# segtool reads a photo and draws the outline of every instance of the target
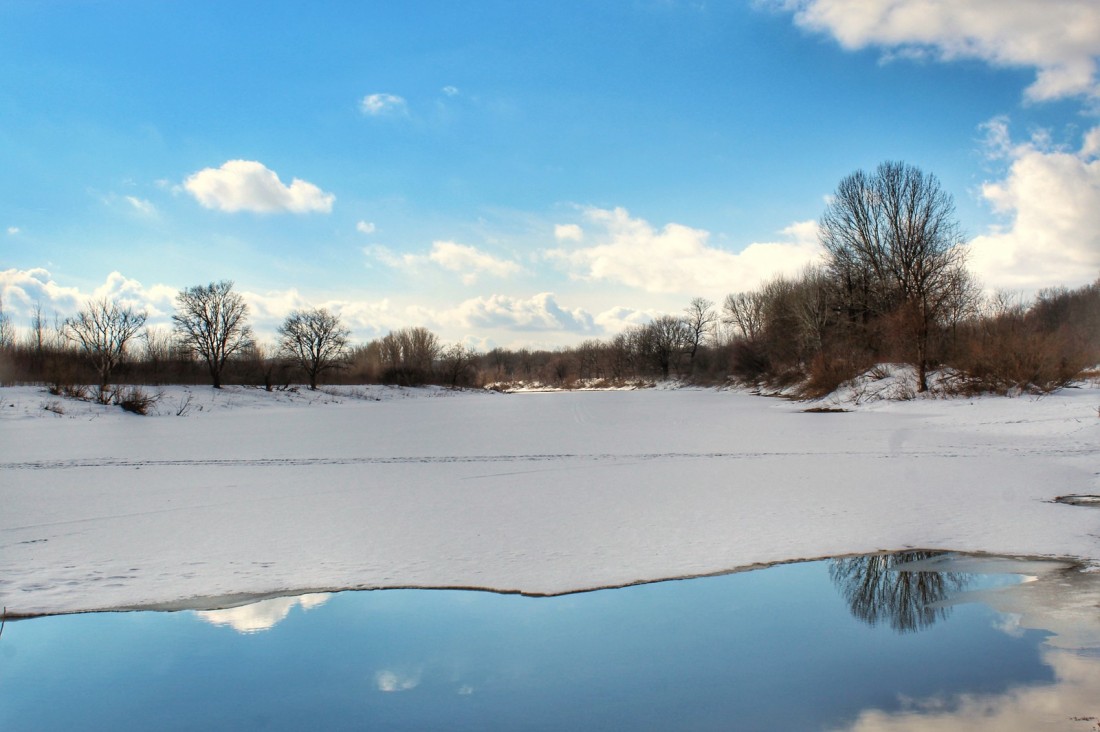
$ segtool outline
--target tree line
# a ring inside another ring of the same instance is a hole
[[[97,397],[106,401],[116,381],[149,384],[175,383],[252,384],[274,389],[303,381],[313,390],[323,383],[441,384],[455,386],[539,382],[556,386],[677,378],[709,384],[737,382],[801,388],[805,395],[822,394],[883,361],[910,363],[916,368],[918,392],[928,390],[931,369],[951,369],[958,390],[1006,392],[1012,389],[1049,390],[1063,385],[1100,361],[1100,281],[1076,290],[1043,289],[1030,304],[1003,293],[987,298],[965,266],[965,248],[951,198],[935,177],[905,163],[884,163],[872,172],[857,171],[840,182],[819,223],[825,259],[795,277],[776,277],[754,290],[728,294],[721,304],[694,297],[680,314],[660,316],[604,340],[591,339],[558,351],[498,348],[479,354],[461,344],[446,345],[424,327],[403,328],[365,344],[353,345],[339,315],[322,308],[295,309],[279,326],[274,346],[258,343],[248,319],[248,306],[229,280],[190,287],[176,294],[171,333],[146,326],[147,314],[103,298],[90,301],[73,317],[47,322],[37,307],[25,336],[19,339],[0,301],[0,383],[41,382],[58,390],[95,383]]]

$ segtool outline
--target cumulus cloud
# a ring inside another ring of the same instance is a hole
[[[834,37],[845,49],[881,48],[887,59],[895,57],[920,58],[929,56],[942,60],[977,59],[998,67],[1035,68],[1037,79],[1026,89],[1026,96],[1035,102],[1083,95],[1100,100],[1100,82],[1097,77],[1100,54],[1100,4],[1093,0],[971,0],[892,0],[885,2],[868,2],[864,0],[776,0],[767,4],[792,12],[798,26]]]
[[[515,330],[589,332],[593,329],[593,317],[584,310],[565,308],[558,304],[553,293],[539,293],[530,298],[517,298],[501,295],[473,298],[462,303],[453,310],[434,316],[441,322],[472,328],[499,328]]]
[[[998,119],[986,124],[990,153],[1009,162],[1005,178],[984,183],[980,194],[995,210],[1007,219],[1007,225],[976,237],[970,243],[969,265],[988,287],[1032,290],[1055,285],[1078,286],[1092,282],[1100,273],[1100,127],[1087,131],[1077,152],[1052,146],[1045,134],[1039,134],[1024,142],[1012,142],[1006,120]]]
[[[5,309],[11,309],[11,313],[29,317],[33,309],[40,305],[44,314],[56,313],[62,316],[72,315],[90,299],[108,298],[125,307],[146,311],[152,319],[165,317],[172,312],[176,288],[158,284],[146,287],[140,281],[126,277],[118,271],[111,272],[103,283],[90,292],[82,292],[78,287],[64,286],[57,283],[48,270],[40,268],[26,270],[11,269],[0,272],[0,294],[3,298]]]
[[[363,251],[369,256],[386,265],[394,268],[415,271],[428,264],[433,264],[445,270],[461,274],[463,282],[468,285],[475,283],[482,274],[503,278],[523,273],[523,268],[515,262],[495,257],[474,247],[450,241],[434,241],[429,254],[398,254],[383,246],[365,247]]]
[[[105,282],[93,291],[92,298],[106,298],[114,301],[125,307],[146,311],[151,318],[165,317],[171,314],[174,308],[174,299],[179,289],[160,284],[145,287],[140,281],[126,277],[118,271],[113,271],[108,276]]]
[[[218,168],[206,168],[191,175],[184,183],[184,187],[203,207],[230,212],[247,211],[261,213],[292,213],[331,212],[335,196],[306,181],[294,178],[289,186],[284,184],[276,173],[257,161],[239,160],[230,160]]]
[[[597,231],[583,233],[586,240],[593,240],[592,246],[554,249],[544,252],[547,258],[560,264],[576,279],[619,283],[653,293],[715,294],[755,287],[762,281],[777,274],[794,274],[820,257],[816,223],[812,221],[795,223],[781,231],[787,241],[751,244],[738,253],[710,246],[708,232],[672,222],[658,230],[645,220],[631,217],[625,209],[617,208],[613,210],[589,209],[584,215]]]
[[[356,225],[356,230],[361,233],[370,235],[376,231],[376,225],[372,222],[368,222],[364,220],[359,220]]]
[[[32,308],[36,305],[41,305],[45,313],[56,310],[66,314],[75,311],[87,298],[77,288],[61,286],[53,280],[52,274],[47,269],[35,268],[27,270],[11,269],[0,271],[0,291],[8,314],[29,315]]]
[[[13,236],[19,234],[22,230],[16,226],[8,226],[7,229],[7,234]]]
[[[407,112],[407,103],[403,97],[387,93],[376,93],[365,96],[361,101],[360,108],[363,113],[369,116],[378,116],[394,114],[403,114]]]

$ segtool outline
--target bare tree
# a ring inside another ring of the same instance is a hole
[[[694,297],[685,311],[684,321],[687,337],[686,347],[689,355],[689,372],[694,373],[696,356],[700,347],[712,336],[717,321],[717,317],[713,309],[714,302],[701,297]]]
[[[14,327],[11,317],[4,312],[2,296],[0,299],[0,350],[6,350],[12,348],[14,344]]]
[[[342,326],[338,315],[322,309],[296,310],[289,315],[278,329],[280,337],[280,352],[303,369],[308,376],[310,390],[316,390],[321,375],[324,371],[345,366],[348,355],[348,338],[350,330]]]
[[[668,379],[671,371],[677,364],[687,348],[690,338],[687,326],[683,318],[664,314],[641,328],[639,334],[639,352],[661,373],[662,379]]]
[[[440,352],[440,368],[443,379],[453,387],[469,383],[471,379],[471,374],[475,353],[461,343],[455,343]]]
[[[601,359],[602,345],[598,340],[588,339],[575,346],[573,350],[577,366],[579,379],[596,378],[601,377]]]
[[[42,312],[42,307],[40,302],[36,302],[31,317],[31,329],[28,335],[30,346],[33,353],[36,364],[36,368],[40,369],[43,361],[46,344],[46,331],[47,325]]]
[[[113,373],[124,361],[127,344],[143,327],[147,317],[146,312],[136,312],[130,307],[122,308],[116,303],[105,298],[89,301],[77,315],[64,321],[63,330],[65,337],[79,346],[86,356],[99,377],[101,399],[105,395]]]
[[[860,170],[841,180],[820,222],[820,239],[826,251],[829,272],[849,290],[850,312],[869,316],[900,313],[913,347],[919,374],[919,391],[926,391],[930,333],[948,305],[958,271],[964,264],[961,231],[955,219],[954,199],[942,189],[937,177],[900,162],[881,163],[872,176]]]
[[[818,266],[811,265],[804,269],[795,287],[794,304],[795,313],[799,326],[799,335],[803,345],[809,353],[824,351],[825,337],[829,327],[833,320],[833,304],[831,296],[831,283],[827,274]]]
[[[173,316],[174,329],[183,345],[193,353],[197,354],[206,362],[214,388],[221,388],[223,370],[229,358],[252,343],[252,328],[247,324],[248,308],[242,297],[233,290],[233,281],[222,281],[180,290],[176,298],[176,312]]]
[[[425,327],[412,327],[390,332],[378,341],[380,358],[383,371],[383,380],[408,385],[420,384],[430,380],[434,363],[440,352],[439,338]]]
[[[727,295],[723,304],[723,323],[733,328],[745,340],[754,343],[759,339],[763,332],[766,301],[761,290]]]
[[[606,346],[606,354],[610,375],[617,379],[624,379],[634,375],[636,353],[633,347],[632,339],[629,333],[617,333]]]

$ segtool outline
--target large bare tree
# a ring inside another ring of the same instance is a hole
[[[344,366],[347,361],[350,330],[343,326],[338,315],[321,308],[319,309],[297,310],[289,315],[278,329],[280,353],[303,369],[308,377],[310,390],[315,390],[324,371]]]
[[[176,298],[176,312],[173,316],[174,328],[183,346],[203,359],[207,365],[214,388],[221,388],[223,371],[228,359],[252,343],[252,328],[247,324],[248,308],[241,295],[233,291],[233,281],[224,280],[219,282],[191,287],[180,291]]]
[[[943,189],[936,177],[902,162],[881,163],[872,175],[860,170],[841,180],[820,222],[820,239],[826,251],[827,268],[845,291],[848,312],[851,317],[897,316],[905,328],[919,373],[919,391],[926,391],[930,336],[934,325],[941,319],[955,290],[959,271],[964,265],[963,237],[955,217],[953,197]]]
[[[101,399],[105,397],[113,373],[125,360],[127,343],[142,329],[148,315],[144,312],[136,312],[130,307],[122,307],[105,297],[88,301],[83,309],[75,316],[64,320],[63,331],[65,337],[77,344],[84,353],[99,377]]]

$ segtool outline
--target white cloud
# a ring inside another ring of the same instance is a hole
[[[420,672],[406,673],[402,673],[386,670],[375,673],[375,683],[378,690],[384,692],[396,692],[409,690],[417,687],[420,683]]]
[[[970,243],[970,267],[988,287],[1031,290],[1054,285],[1079,286],[1095,280],[1100,273],[1100,126],[1086,132],[1078,152],[1052,147],[1043,134],[1026,142],[1014,144],[1003,119],[996,119],[985,126],[993,155],[1011,161],[1004,179],[983,183],[980,195],[1009,220],[1007,226],[976,237]]]
[[[306,181],[294,178],[289,186],[283,184],[276,173],[257,161],[229,160],[219,168],[206,168],[191,175],[184,183],[184,187],[203,207],[230,212],[245,211],[261,213],[289,213],[331,212],[335,196]]]
[[[340,317],[343,325],[352,330],[353,338],[367,340],[383,333],[392,328],[408,325],[400,315],[394,312],[388,299],[376,301],[341,299],[330,299],[318,301],[307,299],[295,287],[287,290],[276,290],[259,293],[246,290],[240,292],[249,308],[251,321],[261,337],[270,337],[286,317],[294,310],[312,307],[324,308]]]
[[[22,230],[16,226],[9,226],[7,229],[7,234],[13,236],[19,234]]]
[[[376,93],[365,96],[361,101],[361,111],[365,114],[371,116],[378,116],[392,114],[403,114],[407,112],[407,104],[405,99],[396,95],[385,93]]]
[[[90,292],[82,292],[79,288],[59,285],[48,270],[40,268],[26,270],[11,269],[0,272],[0,294],[3,298],[5,309],[10,309],[9,313],[28,318],[36,305],[41,305],[43,314],[50,317],[55,313],[62,317],[73,315],[90,299],[106,297],[125,307],[147,312],[151,319],[166,318],[172,311],[177,288],[159,284],[147,287],[137,280],[128,278],[117,271],[111,272],[103,283]]]
[[[896,57],[913,58],[932,56],[941,60],[977,59],[995,66],[1033,68],[1037,78],[1025,92],[1033,102],[1085,95],[1100,100],[1100,82],[1097,77],[1100,48],[1100,4],[1094,0],[901,0],[870,2],[866,0],[780,0],[768,4],[794,13],[796,25],[833,36],[845,49],[882,48],[887,59]]]
[[[356,230],[361,233],[370,235],[376,231],[376,227],[374,223],[361,220],[356,223]]]
[[[447,270],[462,273],[462,279],[465,284],[473,284],[481,273],[503,278],[516,275],[523,271],[517,263],[494,257],[473,247],[456,243],[452,241],[435,241],[428,259]]]
[[[324,604],[329,598],[329,593],[314,593],[295,597],[285,597],[273,598],[242,606],[220,610],[206,611],[196,611],[196,616],[208,623],[219,626],[229,626],[239,633],[246,634],[269,630],[284,619],[295,606],[301,606],[304,611]]]
[[[442,88],[442,92],[446,95],[450,97],[457,96],[460,92],[458,88],[454,86],[449,85]]]
[[[585,310],[564,308],[558,304],[553,293],[539,293],[530,298],[516,298],[500,295],[495,295],[467,300],[452,310],[434,315],[438,322],[472,328],[498,328],[520,330],[551,331],[564,331],[577,333],[590,332],[593,328],[593,318]]]
[[[159,284],[147,288],[138,281],[126,277],[116,270],[108,275],[105,283],[93,290],[92,297],[97,299],[105,297],[118,303],[122,306],[146,311],[151,318],[167,317],[174,311],[174,299],[178,292],[177,288]]]
[[[709,246],[709,232],[670,222],[659,231],[642,219],[632,218],[624,208],[611,210],[589,209],[585,217],[602,230],[591,237],[595,242],[592,246],[554,249],[546,252],[546,257],[563,265],[576,279],[619,283],[653,293],[708,294],[715,297],[728,292],[752,288],[775,274],[794,274],[819,257],[821,252],[816,235],[816,223],[811,221],[796,223],[783,230],[787,241],[751,244],[738,253]]]
[[[364,253],[390,267],[414,272],[428,264],[434,264],[448,271],[460,273],[465,284],[469,285],[475,283],[481,274],[504,278],[523,273],[523,268],[517,263],[492,256],[474,247],[450,241],[435,241],[428,255],[412,254],[397,254],[382,246],[364,247]]]
[[[583,240],[583,231],[579,225],[575,224],[560,224],[555,226],[554,233],[555,238],[559,241],[579,241]]]
[[[54,281],[50,272],[42,267],[26,270],[11,269],[0,271],[0,292],[3,298],[5,308],[9,315],[29,315],[35,304],[41,304],[44,315],[56,310],[64,314],[72,314],[87,298],[77,288],[61,286]]]
[[[644,325],[661,314],[655,311],[643,311],[621,306],[617,306],[595,315],[595,323],[607,333],[618,333],[634,326]]]
[[[137,213],[147,216],[155,216],[157,212],[156,206],[149,201],[132,196],[125,196],[124,199]]]

